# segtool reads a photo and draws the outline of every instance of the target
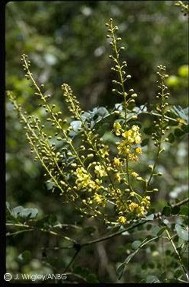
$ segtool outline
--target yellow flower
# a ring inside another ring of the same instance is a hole
[[[141,154],[142,152],[142,151],[141,147],[137,147],[135,150],[135,151],[137,154]]]
[[[129,204],[129,210],[132,212],[136,212],[137,208],[138,210],[139,205],[136,203],[133,202]]]
[[[138,159],[138,158],[135,154],[131,153],[129,155],[129,159],[133,161],[137,161]]]
[[[149,208],[150,204],[150,198],[151,197],[147,196],[143,198],[141,202],[141,206],[142,204],[147,210]]]
[[[117,150],[118,148],[118,153],[121,155],[128,155],[130,152],[130,148],[128,144],[127,146],[127,144],[124,140],[118,143],[118,145]]]
[[[113,176],[114,180],[120,182],[121,181],[121,177],[119,172],[115,173]]]
[[[183,125],[186,125],[186,120],[181,118],[176,118],[177,122],[179,123],[179,127]]]
[[[81,182],[83,186],[86,186],[87,182],[90,180],[90,176],[86,170],[82,167],[80,167],[76,169],[76,174],[77,178],[76,183],[79,185],[81,185]]]
[[[94,196],[94,201],[98,204],[100,204],[104,203],[104,199],[102,195],[96,194]],[[103,204],[103,205],[104,205],[105,204]]]
[[[120,216],[119,218],[118,216],[118,222],[122,224],[125,224],[127,220],[124,216]]]
[[[129,206],[129,210],[134,213],[141,217],[142,215],[143,217],[146,213],[150,205],[150,198],[151,197],[147,196],[143,198],[142,199],[140,205],[134,202],[130,203]]]
[[[136,144],[140,144],[141,142],[141,137],[138,133],[135,137],[135,142]]]
[[[139,132],[139,126],[133,125],[132,128],[132,130],[137,132],[138,130]]]
[[[145,206],[139,206],[138,211],[138,216],[144,216],[146,212],[145,208],[143,207]]]
[[[132,130],[127,130],[129,131],[125,131],[123,134],[122,132],[122,136],[125,138],[125,142],[129,144],[133,144],[135,140],[133,134]]]
[[[78,167],[75,172],[76,176],[77,177],[76,182],[78,189],[89,188],[89,190],[92,189],[96,189],[97,187],[97,186],[93,180],[92,181],[90,173],[86,172],[88,171],[82,167]]]
[[[115,134],[118,136],[121,134],[122,129],[120,124],[117,120],[116,123],[115,121],[113,126]]]
[[[96,165],[95,168],[95,172],[98,176],[102,177],[107,175],[107,174],[103,166],[99,165]]]
[[[141,142],[141,136],[139,131],[139,127],[135,125],[133,125],[129,130],[122,132],[123,140],[117,143],[118,154],[121,155],[125,156],[129,156],[129,159],[135,161],[139,160],[136,154],[140,154],[142,153],[142,149],[139,147],[135,147],[136,144],[140,144]]]
[[[138,173],[134,172],[133,172],[130,174],[134,177],[138,177],[139,176]]]
[[[113,163],[115,167],[120,167],[121,166],[121,162],[119,158],[115,157],[114,156]]]
[[[108,148],[109,147],[106,146],[102,147],[99,151],[99,152],[102,158],[106,158],[104,157],[109,156]]]
[[[141,143],[141,136],[139,131],[139,127],[135,125],[133,125],[131,129],[122,133],[123,138],[125,138],[126,143],[131,144],[129,145],[133,144],[137,144]]]

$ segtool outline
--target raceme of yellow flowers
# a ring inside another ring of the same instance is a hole
[[[9,92],[8,95],[18,113],[20,119],[24,126],[26,131],[26,135],[31,147],[31,151],[36,154],[36,160],[40,161],[45,170],[47,179],[57,188],[64,199],[87,216],[93,216],[110,224],[125,224],[129,221],[146,215],[150,206],[150,199],[149,192],[153,191],[150,185],[152,177],[155,173],[155,163],[151,170],[151,174],[147,180],[138,174],[136,167],[140,160],[142,153],[141,143],[142,139],[140,128],[137,124],[131,124],[128,120],[130,104],[135,105],[136,94],[132,90],[126,92],[125,87],[125,83],[131,76],[127,74],[127,65],[126,61],[121,61],[120,52],[125,49],[120,44],[121,38],[117,36],[118,27],[113,25],[113,21],[111,18],[106,25],[108,28],[108,33],[107,37],[112,47],[112,53],[109,57],[114,63],[113,69],[117,80],[112,81],[116,88],[111,91],[122,97],[123,101],[122,103],[123,111],[119,113],[118,117],[113,123],[110,131],[113,135],[115,139],[113,150],[96,131],[87,124],[83,116],[84,114],[71,88],[66,84],[62,84],[63,95],[72,119],[79,123],[80,134],[81,138],[79,144],[74,139],[71,135],[73,128],[69,119],[62,119],[62,111],[57,111],[58,107],[50,104],[48,96],[43,93],[30,71],[30,63],[26,55],[22,55],[22,60],[27,79],[31,82],[35,90],[35,94],[42,101],[41,105],[45,110],[48,117],[46,121],[51,124],[51,136],[49,136],[45,121],[43,124],[39,117],[30,116],[18,105],[17,101],[12,92]],[[165,103],[158,109],[164,111],[158,123],[159,128],[157,135],[153,134],[160,154],[163,132],[167,124],[164,120],[166,105]],[[165,68],[160,65],[159,72],[161,81],[160,86],[160,99],[165,100],[167,96],[165,92],[164,78]],[[58,149],[53,140],[61,142],[63,146],[62,150]]]

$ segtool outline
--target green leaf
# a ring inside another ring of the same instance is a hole
[[[18,217],[26,219],[26,218],[29,219],[34,218],[36,217],[38,213],[38,209],[34,208],[23,208],[22,206],[18,206],[14,208],[13,208],[11,212],[12,216],[16,218],[18,218]]]
[[[108,122],[100,122],[100,123],[99,125],[99,121],[97,126],[96,124],[95,127],[94,127],[99,135],[102,137],[109,129],[110,131],[110,126]],[[103,138],[104,140],[104,137]]]
[[[125,263],[121,263],[118,267],[116,271],[118,278],[119,280],[121,278],[125,270],[126,266],[126,264]]]
[[[171,215],[171,207],[169,206],[165,206],[162,211],[162,215],[169,216]]]
[[[149,214],[151,215],[146,216],[145,220],[148,221],[153,221],[154,219],[154,214]]]
[[[47,190],[52,190],[55,186],[55,184],[49,180],[45,182]]]
[[[175,119],[180,118],[184,119],[184,120],[188,121],[189,109],[189,107],[184,108],[184,109],[180,106],[174,106],[165,114],[171,118]]]
[[[162,229],[157,225],[153,225],[152,229],[151,230],[151,235],[153,236],[157,236],[158,232]]]
[[[137,249],[140,247],[141,243],[141,241],[138,240],[134,241],[131,245],[132,249],[136,250]]]
[[[163,218],[162,222],[165,224],[163,225],[169,226],[170,225],[170,221],[169,220],[165,218],[164,220]]]
[[[186,133],[185,130],[178,128],[176,128],[174,132],[174,134],[176,137],[180,137],[184,135]]]
[[[109,114],[104,117],[98,117],[94,123],[93,128],[94,126],[94,128],[98,133],[103,134],[103,132],[107,131],[107,130],[111,130],[112,127],[114,122],[118,117],[118,114],[114,112],[113,112]],[[106,128],[106,131],[105,129]]]
[[[180,214],[186,216],[188,216],[189,214],[189,206],[187,205],[185,206],[181,206],[180,209]]]
[[[82,123],[82,122],[78,120],[76,121],[72,121],[70,124],[71,129],[69,135],[69,136],[73,137],[77,135],[79,132],[80,134]]]
[[[181,225],[177,224],[175,225],[175,229],[179,237],[185,241],[189,241],[189,237],[188,230],[184,229]]]
[[[137,250],[132,253],[129,255],[127,257],[124,263],[124,264],[128,264],[130,261],[136,254],[139,250],[138,248]]]
[[[172,208],[172,214],[174,215],[179,214],[180,211],[180,207],[178,206],[176,206]]]
[[[182,128],[184,134],[187,133],[189,133],[189,123],[188,125],[184,125]]]

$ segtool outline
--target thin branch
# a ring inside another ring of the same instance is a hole
[[[72,259],[68,265],[65,270],[67,270],[71,265],[75,259],[77,255],[81,249],[83,247],[107,240],[122,234],[123,233],[131,230],[148,222],[153,220],[153,219],[150,220],[142,220],[139,222],[130,226],[129,227],[118,231],[109,235],[98,238],[81,244],[77,242],[77,241],[66,236],[62,236],[62,235],[53,231],[48,230],[40,228],[39,231],[46,232],[53,235],[62,237],[63,238],[73,243],[73,245],[71,246],[65,247],[69,249],[74,248],[76,249],[76,251]],[[21,227],[28,228],[28,231],[33,231],[37,229],[35,228],[33,229],[32,230],[30,225],[23,224],[19,223],[11,224],[13,223],[8,223],[5,225],[10,226]],[[187,198],[173,205],[171,205],[172,208],[176,207],[181,206],[189,202],[189,198]],[[156,214],[160,214],[161,216],[161,212]],[[154,216],[154,220],[156,217],[154,214]]]
[[[171,205],[172,208],[177,207],[179,207],[189,202],[189,198],[187,198],[175,204]]]
[[[36,226],[26,225],[28,224],[16,223],[6,223],[6,226],[19,227],[27,228],[28,232],[31,231],[35,231],[37,230],[43,232],[48,233],[52,235],[58,236],[66,240],[70,241],[74,244],[77,244],[77,242],[73,239],[66,236],[64,236],[61,234],[50,230],[41,228],[37,228]]]
[[[125,232],[128,231],[129,231],[148,222],[149,221],[151,220],[143,220],[145,221],[141,221],[129,227],[122,230],[118,231],[114,233],[100,238],[90,241],[86,242],[82,244],[81,243],[81,247],[82,247],[93,244],[103,241],[107,240],[116,236],[120,235]]]
[[[97,243],[103,241],[107,240],[116,236],[120,235],[125,232],[128,231],[129,231],[150,221],[152,220],[144,220],[142,221],[141,221],[125,229],[118,231],[114,233],[97,239],[83,243],[82,245],[81,243],[81,247]],[[189,198],[188,198],[186,199],[185,199],[173,205],[171,205],[172,208],[176,207],[181,206],[189,202]],[[157,216],[154,216],[154,220],[156,217]],[[157,214],[159,214],[158,212]]]
[[[57,247],[59,246],[51,247],[42,247],[41,250],[44,251],[50,251],[48,250],[58,251],[64,249],[73,249],[73,245],[71,246],[65,246]]]
[[[65,268],[63,272],[64,273],[67,271],[72,264],[79,253],[81,249],[82,248],[77,248],[71,260]]]
[[[6,237],[11,237],[9,236],[17,235],[21,233],[32,231],[34,230],[32,229],[24,229],[26,230],[22,230],[14,232],[13,233],[9,232],[6,233]]]
[[[70,224],[65,224],[59,223],[55,225],[54,224],[53,228],[70,228],[83,229],[81,227],[76,225]]]
[[[168,229],[166,229],[166,231],[168,238],[170,241],[174,251],[175,251],[175,253],[180,263],[184,273],[188,282],[189,282],[189,276],[185,267],[182,261],[182,259],[179,253],[179,252],[176,247],[172,239],[172,238],[169,233]]]

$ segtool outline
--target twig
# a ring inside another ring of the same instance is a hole
[[[66,236],[62,236],[62,235],[53,231],[48,230],[40,228],[37,230],[44,232],[46,232],[53,235],[58,236],[72,242],[72,245],[67,247],[62,247],[62,249],[65,248],[70,249],[74,248],[76,250],[71,260],[65,268],[64,272],[66,272],[72,264],[82,248],[86,246],[98,243],[112,238],[122,234],[122,233],[130,231],[135,228],[153,220],[156,219],[156,215],[154,213],[154,218],[152,219],[142,219],[141,221],[126,228],[118,231],[109,235],[104,236],[87,242],[81,243],[81,244],[77,242],[77,241]],[[34,226],[32,230],[30,225],[28,225],[19,223],[11,224],[13,223],[8,223],[5,225],[9,226],[20,227],[28,228],[28,230],[29,231],[33,231],[37,229]],[[181,206],[189,202],[189,198],[187,198],[173,205],[171,205],[172,208],[176,207]],[[168,237],[171,241],[171,243],[180,261],[180,256],[174,244],[169,234]],[[161,212],[156,214],[161,215]],[[183,269],[185,270],[183,265],[182,264]],[[188,276],[186,272],[186,276]],[[27,230],[23,230],[26,231],[27,231]],[[71,272],[70,275],[72,274]]]
[[[142,221],[141,221],[125,229],[118,231],[114,233],[97,239],[83,243],[82,245],[81,243],[81,247],[97,243],[98,242],[104,241],[116,236],[117,236],[127,231],[129,231],[133,229],[150,221],[152,220],[144,220]],[[187,198],[173,205],[171,205],[172,208],[176,207],[181,206],[189,202],[189,198]],[[162,214],[160,213],[156,213],[160,216]],[[154,220],[156,218],[155,214],[154,216]]]
[[[9,232],[6,233],[6,237],[11,237],[9,236],[17,235],[21,233],[32,231],[34,230],[32,229],[24,229],[26,230],[22,230],[11,233]]]
[[[77,242],[73,239],[66,236],[64,236],[61,234],[47,229],[39,228],[36,227],[31,225],[19,223],[6,223],[6,226],[19,227],[27,228],[28,231],[35,231],[37,230],[43,232],[48,233],[52,235],[58,236],[66,240],[70,241],[74,244],[77,244]]]
[[[80,252],[81,248],[77,248],[71,260],[65,268],[63,272],[65,273],[72,264],[74,261],[79,252]]]
[[[84,243],[80,245],[82,247],[93,244],[103,241],[104,241],[119,235],[127,231],[129,231],[148,222],[149,221],[151,220],[143,220],[145,221],[141,221],[129,227],[122,230],[118,231],[114,233],[100,238],[90,241]]]
[[[189,202],[189,198],[187,198],[175,204],[171,205],[172,208],[181,206]]]
[[[172,239],[172,237],[171,237],[169,232],[167,228],[166,227],[166,231],[168,238],[170,241],[174,251],[175,251],[175,253],[177,256],[183,270],[187,280],[189,283],[189,277],[186,269],[183,263],[180,255]]]

